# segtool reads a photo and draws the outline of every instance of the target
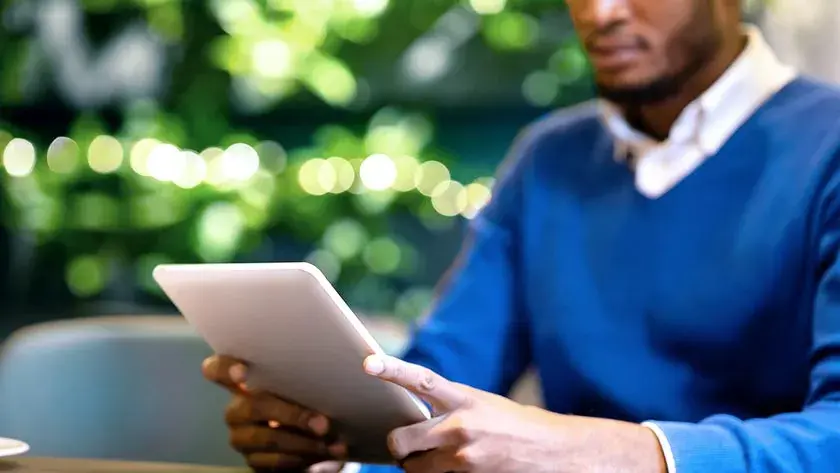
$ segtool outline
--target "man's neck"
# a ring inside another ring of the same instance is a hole
[[[625,109],[625,113],[629,122],[639,130],[658,140],[665,140],[678,117],[687,106],[698,98],[715,83],[738,57],[746,47],[747,39],[745,35],[740,35],[735,38],[725,38],[724,45],[711,61],[685,83],[677,94],[666,100],[651,104]]]

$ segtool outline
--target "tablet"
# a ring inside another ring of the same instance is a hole
[[[319,412],[332,419],[338,433],[348,444],[350,460],[368,463],[393,463],[387,447],[387,435],[396,428],[430,419],[430,412],[419,399],[403,388],[368,375],[363,370],[363,359],[372,354],[385,354],[378,344],[320,271],[314,266],[304,263],[266,263],[262,264],[226,264],[160,265],[155,268],[153,277],[180,312],[216,353],[244,360],[249,366],[249,385]]]

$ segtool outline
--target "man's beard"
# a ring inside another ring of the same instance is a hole
[[[664,101],[677,95],[685,83],[699,68],[690,70],[686,68],[679,73],[661,77],[651,82],[635,85],[621,86],[615,87],[595,82],[599,96],[613,103],[626,106],[655,104]]]
[[[627,106],[656,104],[667,100],[675,96],[684,88],[685,84],[711,61],[719,45],[707,43],[701,47],[692,48],[691,60],[684,65],[678,72],[662,76],[650,82],[623,86],[611,86],[596,82],[598,93],[602,98],[614,103]]]
[[[688,58],[680,70],[664,75],[646,83],[617,86],[611,86],[595,82],[600,96],[616,104],[626,106],[639,106],[659,103],[672,98],[682,91],[687,83],[708,64],[713,61],[723,43],[722,32],[714,28],[714,3],[701,1],[695,2],[695,8],[688,23],[695,26],[687,30],[675,50],[680,57]]]

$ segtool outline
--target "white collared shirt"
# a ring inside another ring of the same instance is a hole
[[[632,128],[624,118],[617,107],[605,101],[601,101],[600,106],[602,119],[615,141],[616,159],[623,160],[629,155],[633,157],[636,188],[649,199],[661,197],[702,164],[708,157],[713,156],[742,124],[766,101],[796,77],[795,69],[781,63],[756,27],[745,24],[744,30],[748,37],[747,46],[741,54],[717,81],[697,99],[686,107],[676,120],[666,140],[660,142]]]

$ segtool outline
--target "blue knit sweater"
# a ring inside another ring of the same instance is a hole
[[[552,411],[633,421],[656,420],[673,448],[678,473],[840,473],[840,121],[840,90],[799,78],[763,105],[717,153],[665,195],[652,201],[635,190],[632,171],[613,159],[613,143],[591,104],[555,114],[534,124],[518,141],[503,170],[492,203],[472,222],[469,240],[451,273],[429,319],[418,330],[404,358],[429,367],[449,378],[494,393],[506,393],[527,367],[535,366],[542,380],[546,407]],[[388,468],[367,466],[366,473]]]

